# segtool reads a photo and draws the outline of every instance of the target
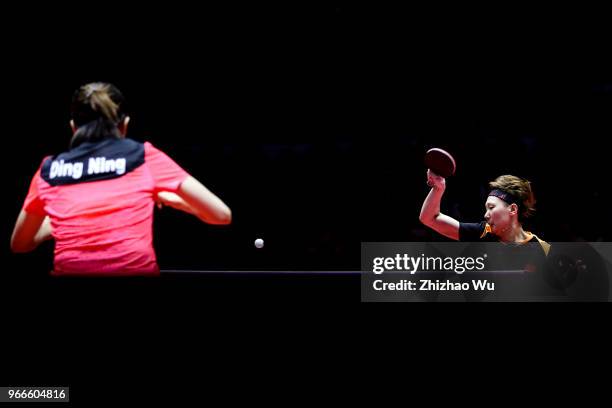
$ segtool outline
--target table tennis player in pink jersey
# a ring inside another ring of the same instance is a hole
[[[154,204],[167,205],[192,214],[208,224],[230,224],[231,212],[226,204],[161,151],[148,142],[140,143],[126,138],[129,117],[122,111],[123,95],[114,85],[106,83],[90,83],[79,88],[74,94],[71,107],[73,136],[68,151],[44,159],[33,178],[26,198],[15,225],[11,240],[11,247],[14,252],[29,252],[48,239],[55,239],[54,275],[119,276],[158,275],[159,271],[153,246],[152,225]]]

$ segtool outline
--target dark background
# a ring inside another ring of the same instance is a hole
[[[612,83],[608,13],[602,10],[497,6],[416,6],[399,9],[343,6],[316,9],[287,6],[188,6],[178,3],[128,8],[126,4],[73,5],[69,12],[50,5],[3,5],[1,36],[4,204],[1,303],[5,315],[3,371],[7,384],[70,384],[74,401],[113,399],[120,391],[137,399],[133,383],[162,373],[157,381],[209,371],[222,380],[244,375],[243,365],[252,365],[245,378],[259,378],[273,355],[282,354],[288,366],[271,366],[284,375],[294,369],[292,357],[299,353],[298,367],[307,366],[311,350],[327,349],[333,362],[351,344],[368,344],[365,334],[376,333],[374,345],[385,344],[382,334],[395,327],[410,330],[409,336],[395,335],[393,339],[414,339],[425,346],[432,328],[446,331],[430,343],[441,346],[428,359],[457,340],[456,333],[481,335],[475,345],[492,338],[497,357],[501,339],[511,339],[513,352],[526,339],[520,329],[546,330],[553,327],[567,335],[571,312],[522,313],[514,304],[509,314],[492,307],[492,315],[449,315],[448,307],[432,318],[424,309],[394,315],[375,307],[372,318],[362,320],[358,277],[254,276],[179,276],[151,281],[50,279],[52,244],[26,255],[10,255],[8,240],[31,178],[43,157],[64,150],[70,138],[68,104],[74,88],[93,80],[114,81],[130,101],[132,138],[153,142],[224,199],[233,210],[234,222],[229,228],[208,227],[186,215],[165,210],[155,216],[155,242],[161,268],[357,270],[361,241],[399,241],[443,239],[418,225],[418,211],[427,192],[422,155],[431,146],[445,147],[457,157],[458,174],[450,180],[442,210],[465,221],[481,220],[487,182],[501,174],[512,173],[532,180],[538,200],[538,214],[530,228],[547,241],[610,240],[607,140],[611,130]],[[538,355],[568,356],[557,340],[527,342]],[[99,377],[115,385],[115,394],[100,395]],[[161,370],[167,363],[194,362],[196,367]],[[266,239],[266,247],[258,252],[252,245],[257,236]],[[591,310],[578,316],[597,328]],[[300,311],[286,305],[296,300],[307,306]],[[359,306],[329,308],[329,301]],[[170,389],[167,383],[155,390],[154,397]],[[357,352],[338,365],[349,367]],[[349,330],[355,316],[359,330]]]
[[[514,174],[531,180],[538,200],[538,214],[527,227],[547,241],[610,240],[608,169],[605,144],[611,125],[612,86],[606,25],[597,20],[597,13],[583,14],[569,10],[492,10],[486,19],[468,9],[333,7],[325,8],[233,7],[164,9],[160,6],[121,13],[85,9],[52,19],[45,18],[45,10],[20,18],[6,45],[4,96],[8,126],[5,160],[10,163],[6,241],[40,159],[65,149],[70,137],[68,107],[72,91],[84,83],[96,80],[114,82],[125,94],[132,119],[129,134],[136,140],[153,142],[229,204],[235,217],[231,227],[208,227],[189,216],[166,209],[155,215],[155,243],[161,269],[266,270],[357,270],[361,241],[402,241],[443,239],[418,224],[419,209],[427,192],[422,156],[429,147],[445,147],[457,157],[457,175],[449,180],[442,210],[463,221],[482,220],[487,182],[502,174]],[[30,255],[7,255],[15,265],[30,265],[44,275],[51,268],[52,248],[50,244]],[[265,239],[265,249],[256,251],[252,242],[259,237]]]

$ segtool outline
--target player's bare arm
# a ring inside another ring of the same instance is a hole
[[[427,175],[427,182],[431,189],[423,204],[419,218],[422,223],[437,232],[451,239],[459,240],[459,222],[453,218],[440,212],[440,203],[446,187],[445,179],[433,173],[428,168]]]

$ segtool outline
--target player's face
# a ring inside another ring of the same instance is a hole
[[[491,232],[496,235],[508,229],[511,225],[511,207],[504,201],[497,197],[489,196],[485,204],[486,210],[484,217],[486,222],[491,226]]]

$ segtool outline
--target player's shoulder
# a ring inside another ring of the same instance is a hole
[[[486,225],[486,223],[485,221],[482,221],[478,222],[460,222],[460,226],[463,226],[464,228],[473,229],[484,229]]]
[[[47,155],[45,156],[44,156],[40,164],[39,169],[43,168],[44,166],[52,160],[54,156],[52,155]]]
[[[459,222],[459,241],[479,241],[485,239],[489,235],[487,229],[488,224],[484,221],[479,222]]]
[[[46,155],[42,160],[36,174],[38,178],[43,179],[42,174],[50,167],[52,162],[57,155]]]
[[[550,253],[551,244],[542,239],[536,235],[532,233],[531,232],[532,237],[531,242],[537,243],[540,245],[546,256]]]

